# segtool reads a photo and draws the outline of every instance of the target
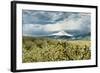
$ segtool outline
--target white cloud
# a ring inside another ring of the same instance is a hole
[[[90,29],[90,21],[91,23],[90,19],[90,15],[88,14],[83,14],[81,13],[77,15],[78,16],[80,17],[76,17],[76,15],[77,14],[73,14],[71,15],[67,18],[61,21],[56,22],[58,23],[52,24],[44,24],[46,25],[40,24],[24,24],[23,27],[23,34],[32,34],[34,32],[40,32],[41,30],[42,33],[47,32],[61,31],[64,30],[86,30],[86,31]],[[58,18],[57,17],[56,14],[54,17]],[[59,15],[61,15],[60,13]]]
[[[23,27],[23,34],[26,35],[32,35],[33,32],[37,32],[42,30],[43,28],[43,26],[38,24],[39,25],[35,24],[36,25],[32,24],[24,24]]]
[[[55,31],[68,30],[81,30],[82,28],[81,29],[82,25],[83,25],[87,27],[88,26],[83,23],[84,22],[87,20],[88,20],[88,18],[83,16],[80,18],[79,18],[76,20],[73,19],[74,15],[71,15],[70,18],[66,19],[55,24],[49,24],[45,25],[45,26],[44,30],[47,31],[52,31],[50,32]]]

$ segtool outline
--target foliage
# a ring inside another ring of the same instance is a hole
[[[69,40],[53,39],[42,38],[28,37],[23,37],[23,45],[22,56],[23,54],[22,59],[23,63],[38,62],[54,61],[58,61],[67,60],[65,61],[74,60],[87,60],[91,58],[90,42],[88,39],[88,41],[84,40]]]

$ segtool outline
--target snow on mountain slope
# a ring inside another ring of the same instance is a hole
[[[62,36],[74,36],[70,34],[65,32],[66,31],[62,31],[58,32],[50,35]]]

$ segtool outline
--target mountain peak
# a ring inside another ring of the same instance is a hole
[[[64,36],[74,36],[70,34],[65,32],[66,31],[60,31],[58,32],[51,35],[53,35]]]

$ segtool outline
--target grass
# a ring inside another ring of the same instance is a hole
[[[64,61],[77,60],[86,60],[91,59],[91,55],[90,42],[89,40],[63,40],[51,39],[41,38],[27,37],[23,37],[23,41],[22,45],[23,43],[22,58],[22,62],[24,63],[39,62],[55,61],[62,61],[66,60]]]

